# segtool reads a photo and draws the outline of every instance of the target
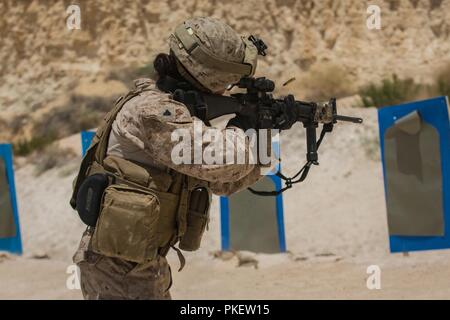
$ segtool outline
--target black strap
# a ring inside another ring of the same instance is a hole
[[[305,180],[308,174],[311,167],[314,163],[311,161],[307,161],[303,166],[295,175],[291,177],[287,177],[279,171],[275,174],[277,176],[285,182],[285,186],[279,190],[269,191],[263,191],[255,190],[249,187],[247,190],[256,195],[265,196],[277,196],[289,189],[295,184],[302,182]],[[324,127],[321,132],[320,136],[316,144],[317,145],[316,149],[318,150],[320,145],[321,144],[326,133],[330,131],[329,127]],[[300,176],[296,181],[295,179],[299,176]]]

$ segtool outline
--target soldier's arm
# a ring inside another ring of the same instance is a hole
[[[263,177],[261,174],[261,169],[259,165],[256,165],[249,174],[239,180],[232,182],[218,182],[210,183],[210,189],[214,194],[219,195],[227,196],[251,186]]]
[[[209,139],[207,130],[211,129],[200,120],[190,115],[186,107],[182,104],[167,98],[164,98],[148,102],[157,104],[157,111],[144,114],[141,119],[144,130],[144,150],[156,161],[184,174],[208,181],[218,187],[214,188],[219,191],[219,185],[225,185],[228,190],[237,189],[231,185],[237,182],[240,186],[244,184],[244,178],[257,167],[255,158],[251,151],[249,138],[245,134],[243,130],[238,128],[230,128],[222,130],[215,129],[219,134],[214,143]],[[219,152],[214,158],[218,160],[219,164],[211,164],[206,161],[203,153],[209,148]],[[183,157],[184,163],[177,163],[172,155],[183,149],[191,152]],[[227,164],[227,153],[233,155],[233,161]],[[196,158],[194,151],[196,142],[200,148]],[[237,156],[240,152],[242,162],[237,163]],[[216,142],[222,148],[215,148]]]

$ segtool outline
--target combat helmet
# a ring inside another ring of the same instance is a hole
[[[214,92],[221,92],[229,85],[235,83],[243,76],[252,76],[256,70],[258,50],[256,46],[246,37],[242,37],[228,25],[217,19],[209,17],[201,17],[187,20],[177,27],[169,39],[169,45],[173,55],[177,58],[177,69],[182,76],[198,87]]]

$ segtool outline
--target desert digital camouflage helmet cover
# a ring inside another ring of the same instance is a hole
[[[187,71],[181,70],[181,73],[186,72],[203,86],[213,92],[217,92],[223,90],[230,84],[235,83],[243,76],[251,76],[255,73],[258,53],[263,54],[266,47],[261,51],[261,45],[258,49],[255,44],[265,44],[252,36],[247,38],[240,35],[228,25],[218,19],[207,17],[189,19],[177,26],[174,32],[169,39],[170,48],[182,66]]]

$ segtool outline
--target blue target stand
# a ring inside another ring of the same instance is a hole
[[[83,131],[81,132],[82,150],[82,155],[84,156],[90,145],[95,135],[95,132],[93,131]]]
[[[388,129],[395,125],[397,120],[407,117],[415,112],[419,112],[422,121],[432,126],[438,134],[437,144],[440,152],[440,160],[441,166],[440,171],[442,178],[442,204],[443,230],[442,234],[430,236],[424,235],[401,235],[389,233],[390,253],[442,249],[446,249],[450,248],[450,133],[449,106],[447,97],[438,97],[432,99],[393,106],[381,108],[378,111],[380,142],[386,200],[388,199],[387,177],[386,166],[385,134]],[[423,212],[425,215],[429,212]],[[419,146],[423,147],[423,143]]]
[[[0,168],[2,172],[0,172],[0,192],[1,190],[0,199],[0,225],[0,251],[5,251],[16,254],[23,254],[18,212],[13,165],[13,153],[11,144],[0,144]]]
[[[223,251],[238,250],[243,250],[261,253],[273,253],[286,252],[286,246],[284,225],[283,204],[283,198],[282,194],[275,196],[262,196],[256,195],[247,190],[243,190],[228,197],[220,196],[221,232],[221,245]],[[262,179],[252,186],[253,189],[264,191],[279,191],[282,187],[282,180],[275,174],[282,168],[279,161],[272,170],[266,174]],[[279,138],[277,135],[272,141],[272,149],[276,159],[280,159],[280,147]]]

